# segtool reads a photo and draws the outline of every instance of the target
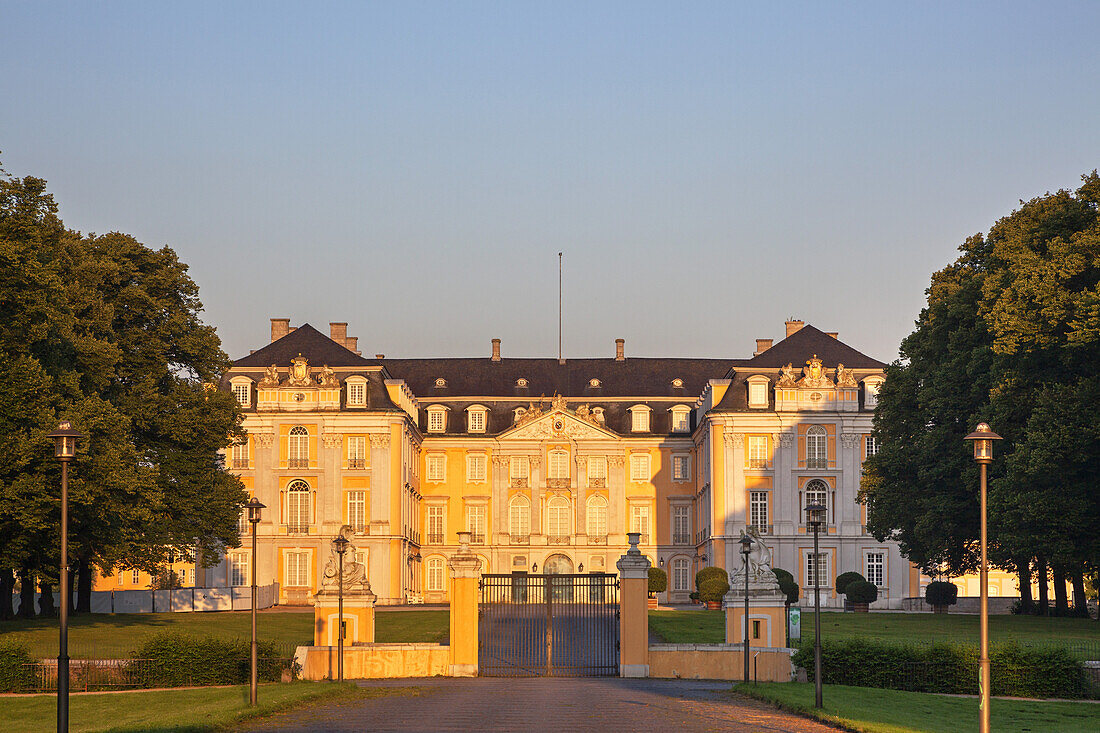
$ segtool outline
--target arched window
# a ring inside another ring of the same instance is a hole
[[[307,429],[302,426],[295,426],[289,431],[288,442],[288,468],[308,468],[309,460],[309,434]]]
[[[309,485],[304,480],[295,480],[288,486],[286,494],[287,500],[287,516],[288,532],[307,533],[310,523],[310,514],[311,494]]]
[[[547,507],[548,521],[548,534],[553,542],[553,538],[565,538],[569,536],[570,532],[570,524],[569,520],[570,504],[566,498],[558,496],[549,500]]]
[[[510,538],[514,541],[519,538],[528,538],[530,533],[530,501],[524,495],[517,495],[509,502],[509,532]]]
[[[436,556],[428,559],[426,563],[426,590],[438,592],[444,590],[444,560],[440,557]]]
[[[828,485],[823,481],[816,479],[808,482],[805,486],[803,492],[803,506],[802,517],[804,522],[806,517],[805,507],[810,503],[815,501],[828,507]],[[827,510],[827,516],[831,513]]]
[[[816,425],[811,427],[807,430],[806,437],[806,450],[807,468],[816,469],[823,469],[827,468],[827,438],[826,431],[822,426]]]
[[[673,560],[672,567],[672,590],[681,592],[690,590],[690,563],[689,558],[679,557]]]
[[[588,537],[606,537],[608,530],[608,504],[606,499],[598,494],[589,498],[586,505],[586,529]]]

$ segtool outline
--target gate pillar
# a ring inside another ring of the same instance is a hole
[[[477,676],[479,647],[478,626],[478,585],[481,560],[468,548],[471,534],[467,532],[458,532],[460,548],[449,560],[452,581],[450,598],[450,676]]]
[[[628,533],[629,551],[616,562],[620,578],[620,677],[649,677],[648,592],[648,572],[652,562],[638,550],[640,533]]]

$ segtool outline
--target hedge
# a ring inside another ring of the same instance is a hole
[[[35,663],[24,644],[8,640],[0,640],[0,692],[17,692],[33,688],[36,681],[36,676],[33,668],[28,666]]]
[[[824,640],[822,646],[823,683],[945,694],[975,694],[978,690],[978,648],[969,646],[935,643],[918,646],[852,639],[835,641]],[[992,694],[997,695],[1043,698],[1073,698],[1100,697],[1100,690],[1092,689],[1082,664],[1065,650],[1058,648],[1033,648],[1007,644],[993,647],[990,657]],[[805,639],[792,661],[813,676],[813,641]]]
[[[250,641],[246,639],[222,639],[210,637],[197,637],[177,632],[165,631],[152,636],[135,651],[131,663],[140,671],[143,687],[165,687],[199,685],[227,685],[248,683],[250,675]],[[279,681],[284,670],[289,669],[296,674],[296,665],[291,659],[281,657],[275,644],[267,641],[258,641],[258,681]]]

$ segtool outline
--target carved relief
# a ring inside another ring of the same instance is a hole
[[[323,433],[320,437],[325,448],[339,448],[342,444],[343,435],[335,433]]]
[[[321,387],[332,388],[339,387],[339,382],[336,377],[334,372],[327,364],[322,367],[319,379],[319,383]]]
[[[854,374],[841,363],[837,367],[837,387],[857,388],[857,385]]]
[[[607,458],[609,467],[616,468],[622,468],[625,462],[625,457],[620,455],[612,455]]]
[[[315,386],[315,383],[310,379],[311,369],[307,359],[299,353],[291,362],[287,384],[289,386],[298,387]]]
[[[843,433],[841,436],[842,445],[847,448],[853,448],[857,447],[861,436],[859,434],[847,433]]]
[[[567,400],[563,395],[555,394],[552,399],[551,404],[551,409],[563,411],[567,410]]]
[[[794,437],[792,433],[788,432],[784,432],[778,434],[779,441],[781,446],[785,448],[790,448],[793,444]]]
[[[258,384],[259,387],[275,387],[279,385],[280,381],[277,365],[273,364],[271,366],[265,369],[264,377],[262,377]]]
[[[815,353],[806,363],[805,375],[797,384],[801,387],[818,389],[825,388],[830,388],[834,386],[833,382],[825,373],[821,358],[820,360]]]
[[[725,442],[728,447],[736,448],[740,448],[743,446],[744,438],[744,433],[725,433],[724,436]]]
[[[797,386],[796,383],[797,375],[792,363],[788,363],[785,367],[782,367],[780,377],[777,384],[778,387],[793,387]]]
[[[373,434],[369,436],[370,443],[373,448],[388,448],[390,443],[390,439],[389,435],[381,434]]]
[[[256,433],[255,436],[259,444],[263,447],[270,447],[274,441],[274,434],[269,432],[265,433]]]

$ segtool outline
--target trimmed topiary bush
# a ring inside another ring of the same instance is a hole
[[[859,573],[854,571],[847,571],[837,576],[835,580],[835,590],[838,595],[844,594],[849,583],[860,581],[866,581],[866,578]]]
[[[720,602],[728,592],[730,588],[728,581],[723,578],[709,578],[702,581],[699,591],[699,599],[706,602]]]
[[[650,567],[648,573],[648,592],[651,594],[663,592],[667,590],[667,574],[663,569],[656,567]]]
[[[845,590],[845,594],[848,601],[854,604],[869,604],[877,601],[878,592],[877,587],[870,582],[857,580],[853,582],[848,583]]]
[[[221,639],[210,637],[197,637],[177,632],[164,631],[151,637],[133,654],[134,659],[130,663],[141,677],[144,687],[166,687],[200,685],[227,685],[248,683],[250,674],[250,641],[246,639]],[[289,669],[296,675],[296,666],[293,660],[280,655],[275,643],[258,641],[258,677],[261,682],[280,681],[283,670]]]
[[[786,604],[790,605],[798,602],[800,589],[792,574],[785,570],[778,568],[773,568],[773,572],[778,580],[781,591],[786,595]]]
[[[956,604],[957,600],[958,588],[954,584],[944,581],[934,581],[929,583],[925,590],[925,601],[935,609],[942,609],[945,611],[948,606]]]
[[[719,579],[728,582],[728,575],[724,569],[711,566],[703,568],[696,573],[695,582],[697,590],[701,590],[702,583],[706,580],[711,579]]]
[[[34,663],[25,645],[14,641],[0,640],[0,692],[17,692],[34,689],[36,677],[32,668],[28,666]]]

